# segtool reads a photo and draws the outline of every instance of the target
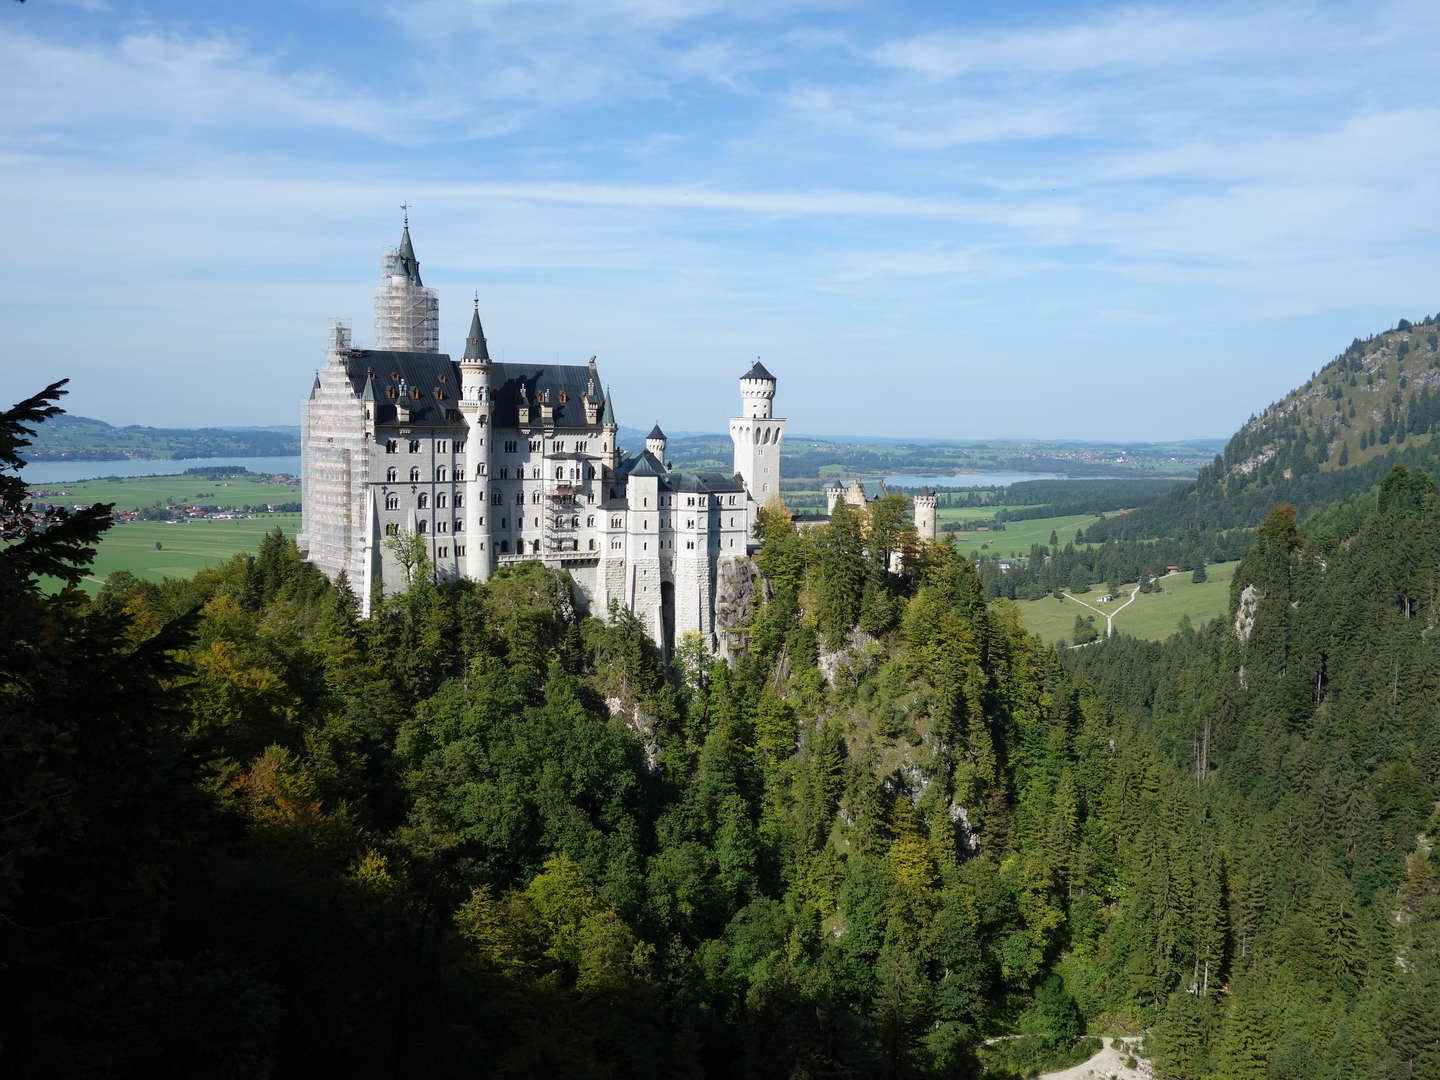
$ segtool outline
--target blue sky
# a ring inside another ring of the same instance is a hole
[[[71,411],[123,424],[293,424],[332,319],[348,319],[367,345],[380,252],[397,241],[404,200],[427,283],[440,288],[443,342],[458,352],[476,289],[493,352],[510,361],[599,360],[625,424],[720,432],[737,402],[736,379],[756,355],[780,377],[778,409],[798,432],[1152,439],[1224,436],[1359,336],[1440,308],[1440,11],[1433,2],[1129,5],[682,0],[294,0],[246,4],[35,0],[0,6],[0,161],[5,179],[0,306],[9,346],[0,379],[8,403],[54,377],[72,377]]]

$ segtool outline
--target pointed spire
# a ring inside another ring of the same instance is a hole
[[[657,422],[653,427],[646,439],[654,439],[665,440],[666,436],[660,428]]]
[[[311,390],[310,397],[313,401],[321,387],[318,369],[315,373],[314,381]]]
[[[365,386],[362,392],[361,401],[375,401],[376,399],[374,384],[374,374],[373,370],[368,370]]]
[[[467,335],[466,346],[462,360],[480,360],[489,361],[488,345],[486,341],[478,312],[478,293],[475,299],[475,306],[469,331]]]
[[[602,412],[601,421],[602,426],[611,427],[617,427],[611,395],[609,388],[607,387],[605,394]]]
[[[402,208],[405,212],[402,236],[396,255],[396,264],[397,272],[409,278],[414,285],[419,286],[423,285],[420,275],[418,259],[416,258],[408,227],[408,204],[402,204]]]

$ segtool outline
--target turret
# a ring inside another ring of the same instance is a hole
[[[619,460],[618,443],[618,428],[610,390],[606,388],[600,419],[602,432],[601,437],[601,451],[607,465],[612,470],[618,467]]]
[[[914,516],[916,532],[921,539],[934,541],[937,537],[937,510],[938,498],[934,490],[927,487],[913,497]]]
[[[772,407],[776,389],[777,381],[760,362],[758,358],[741,380],[742,412],[745,418],[769,419],[772,415]]]
[[[381,285],[375,300],[375,330],[376,348],[384,350],[438,352],[439,346],[438,294],[434,290],[424,287],[408,228],[407,212],[400,242],[397,248],[386,252],[381,259]]]
[[[826,514],[833,514],[836,504],[843,499],[845,490],[844,485],[837,479],[833,479],[823,487],[826,501]]]
[[[647,452],[655,456],[663,465],[665,461],[667,438],[657,423],[646,438],[645,443],[645,448]]]
[[[461,386],[459,409],[468,429],[464,469],[465,487],[465,555],[463,564],[465,576],[480,581],[489,580],[492,563],[489,504],[489,465],[490,455],[489,424],[491,405],[491,363],[486,340],[478,311],[478,294],[463,354],[459,363]]]

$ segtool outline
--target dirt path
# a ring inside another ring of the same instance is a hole
[[[1137,1059],[1137,1068],[1131,1069],[1125,1066],[1126,1059],[1140,1041],[1140,1037],[1126,1037],[1121,1040],[1127,1049],[1119,1052],[1111,1047],[1112,1039],[1106,1037],[1102,1050],[1083,1063],[1061,1070],[1040,1074],[1037,1080],[1140,1080],[1152,1080],[1148,1062]]]
[[[1062,592],[1064,596],[1106,619],[1106,638],[1113,637],[1113,618],[1134,602],[1139,593],[1139,584],[1133,588],[1128,600],[1112,611],[1106,612],[1079,599],[1068,591]]]

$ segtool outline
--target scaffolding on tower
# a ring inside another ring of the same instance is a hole
[[[579,484],[574,477],[550,478],[550,468],[547,464],[545,494],[545,551],[549,554],[567,554],[578,553],[578,502]]]
[[[438,293],[408,276],[398,251],[390,250],[381,259],[381,285],[375,300],[375,334],[376,348],[389,350],[439,352]]]

